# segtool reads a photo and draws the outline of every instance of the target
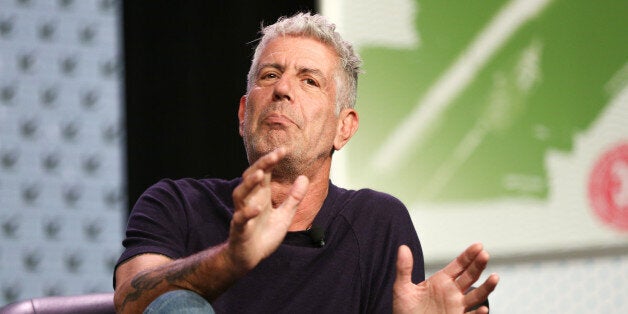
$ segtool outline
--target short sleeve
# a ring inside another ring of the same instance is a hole
[[[125,249],[116,263],[116,268],[129,259],[140,254],[151,253],[161,254],[174,259],[182,257],[185,250],[184,245],[187,232],[187,217],[180,194],[173,180],[164,179],[150,187],[142,194],[132,209],[128,220],[125,238],[122,243]]]

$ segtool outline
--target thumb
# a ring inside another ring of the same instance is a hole
[[[413,264],[413,257],[411,251],[409,247],[405,245],[401,245],[398,250],[396,265],[396,278],[395,283],[404,284],[411,281],[412,272]]]

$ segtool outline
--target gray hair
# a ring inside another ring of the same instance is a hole
[[[301,12],[289,17],[283,16],[278,19],[276,23],[270,25],[262,28],[260,32],[262,35],[255,50],[251,65],[247,77],[247,93],[251,90],[255,82],[256,76],[259,70],[259,60],[261,53],[269,42],[274,39],[281,36],[303,36],[315,39],[329,46],[335,50],[339,57],[340,62],[335,79],[337,89],[336,98],[336,115],[344,108],[354,108],[356,102],[358,74],[362,72],[361,67],[362,61],[358,53],[354,51],[352,44],[344,40],[339,33],[335,31],[336,26],[325,17],[318,14],[313,15],[308,12]]]

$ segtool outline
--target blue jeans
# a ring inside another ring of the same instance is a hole
[[[209,302],[199,295],[189,290],[175,290],[163,294],[156,299],[147,307],[143,313],[148,314],[172,313],[193,314],[213,314],[215,313]]]

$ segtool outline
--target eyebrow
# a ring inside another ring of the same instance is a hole
[[[277,63],[262,63],[264,64],[260,64],[258,68],[258,73],[263,69],[268,67],[276,69],[284,73],[285,67]]]
[[[300,74],[310,74],[322,80],[325,80],[325,76],[323,72],[321,70],[307,67],[301,67],[297,69],[297,73]],[[268,67],[276,69],[282,72],[285,72],[286,67],[278,63],[263,63],[265,64],[260,64],[259,68],[258,73],[263,69]]]
[[[301,74],[305,73],[306,74],[310,74],[322,80],[326,79],[325,78],[325,76],[322,71],[318,69],[315,69],[304,67],[298,69],[298,73]]]

